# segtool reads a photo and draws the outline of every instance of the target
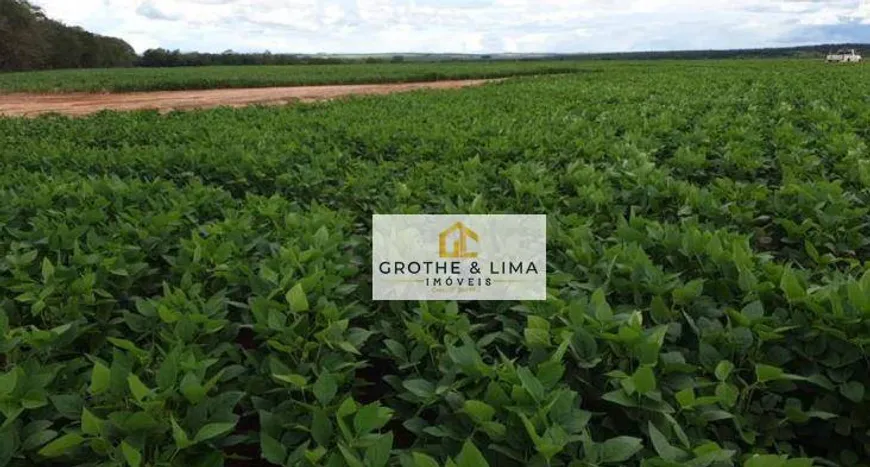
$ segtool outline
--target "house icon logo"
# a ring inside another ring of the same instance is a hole
[[[439,234],[439,254],[441,258],[477,258],[478,252],[468,250],[468,239],[472,240],[476,245],[479,241],[479,237],[477,233],[467,227],[461,222],[457,222]]]

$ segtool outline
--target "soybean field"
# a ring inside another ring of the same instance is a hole
[[[741,61],[632,63],[583,62],[597,72],[518,77],[461,90],[423,91],[313,104],[172,112],[103,112],[85,117],[0,118],[0,466],[233,466],[250,465],[358,467],[601,466],[870,466],[870,213],[870,99],[867,66],[835,66],[809,61]],[[547,302],[375,302],[371,300],[371,215],[377,213],[547,214],[548,223]],[[118,70],[110,81],[54,81],[50,72],[28,81],[0,74],[0,89],[38,89],[154,89],[235,83],[192,74],[164,81],[130,80]]]

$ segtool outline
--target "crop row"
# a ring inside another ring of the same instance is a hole
[[[83,91],[87,92],[162,91],[196,89],[239,88],[342,84],[394,83],[509,77],[513,76],[562,74],[594,71],[594,67],[582,62],[533,61],[529,62],[441,63],[305,65],[219,66],[197,67],[147,68],[77,69],[28,72],[0,73],[0,93],[17,92],[64,92]]]

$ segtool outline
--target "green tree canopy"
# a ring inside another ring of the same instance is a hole
[[[120,39],[98,35],[77,27],[71,27],[46,17],[40,8],[25,0],[0,0],[0,71],[11,71],[39,69],[132,66],[136,59],[136,53],[128,43]]]

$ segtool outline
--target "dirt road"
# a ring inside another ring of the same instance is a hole
[[[475,80],[359,85],[341,85],[204,90],[93,94],[89,93],[37,94],[0,94],[0,115],[13,116],[32,116],[48,113],[59,113],[69,115],[84,115],[104,110],[125,110],[156,109],[163,111],[226,106],[238,107],[253,104],[265,104],[276,105],[294,102],[307,102],[333,99],[351,95],[385,94],[423,89],[449,89],[477,85],[496,80]]]

